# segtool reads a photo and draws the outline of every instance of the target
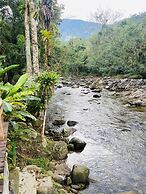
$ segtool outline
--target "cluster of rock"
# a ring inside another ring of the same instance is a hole
[[[128,105],[134,107],[146,107],[146,80],[144,79],[127,79],[129,78],[123,79],[111,79],[111,78],[106,80],[106,86],[105,88],[111,91],[114,91],[118,93],[128,101]]]
[[[68,192],[69,193],[78,193],[82,190],[86,188],[86,187],[89,183],[89,170],[86,166],[82,165],[74,165],[72,170],[70,171],[65,164],[65,159],[66,159],[69,152],[82,152],[86,146],[86,142],[85,142],[80,139],[76,137],[74,137],[69,140],[68,137],[74,133],[75,131],[76,133],[76,129],[75,126],[79,123],[76,121],[70,120],[66,121],[62,119],[58,118],[60,119],[55,119],[51,122],[54,127],[52,130],[48,129],[48,133],[49,137],[51,133],[52,138],[54,138],[58,137],[56,142],[53,148],[53,155],[55,160],[57,161],[61,161],[61,162],[59,166],[57,162],[57,169],[55,164],[55,166],[51,168],[51,172],[52,170],[54,174],[53,176],[53,180],[62,185]],[[61,167],[60,165],[62,165],[64,166],[62,171],[60,172]]]
[[[127,78],[121,79],[117,78],[105,77],[103,78],[97,78],[96,81],[95,79],[91,85],[94,89],[104,88],[105,89],[114,92],[114,95],[118,96],[123,97],[124,100],[126,100],[128,105],[134,107],[146,107],[146,80],[144,79],[133,79]]]
[[[134,191],[129,191],[125,192],[117,193],[118,194],[146,194],[140,191],[139,193],[138,193]],[[96,193],[99,194],[105,194],[103,193]]]
[[[55,147],[54,148],[54,149],[61,148],[61,147],[65,150],[66,150],[65,146],[63,146],[63,142],[67,145],[66,148],[67,147],[69,151],[82,152],[84,149],[86,145],[86,142],[83,141],[76,137],[74,137],[70,140],[67,138],[71,135],[75,132],[76,132],[76,128],[73,127],[79,123],[76,121],[72,121],[70,120],[66,122],[65,120],[61,119],[55,119],[52,123],[55,127],[56,128],[49,129],[47,130],[46,135],[52,136],[52,138],[56,139],[56,136],[58,140],[63,140],[61,141],[62,142],[58,141],[59,146]],[[63,153],[61,150],[60,152],[56,152],[59,153]],[[60,159],[62,158],[58,157],[56,158]],[[66,153],[66,151],[63,152]],[[61,143],[62,145],[60,145]]]
[[[57,84],[57,88],[60,88],[64,86],[75,88],[83,87],[85,88],[89,88],[91,84],[95,81],[96,81],[97,78],[95,77],[89,76],[91,77],[85,77],[87,78],[83,77],[85,78],[70,77],[68,79],[60,78],[61,83],[58,85]]]
[[[115,95],[119,95],[123,97],[128,101],[128,105],[130,106],[137,107],[146,107],[146,79],[138,79],[122,78],[124,79],[117,78],[105,77],[101,78],[91,77],[87,77],[85,78],[78,79],[74,78],[69,78],[68,80],[64,80],[62,77],[62,87],[63,85],[75,88],[73,87],[79,87],[81,86],[85,88],[90,88],[91,91],[97,93],[92,97],[96,98],[100,98],[101,97],[100,92],[101,92],[103,88],[116,93]],[[84,94],[87,93],[87,94],[90,92],[85,91]]]
[[[59,175],[58,172],[63,173],[61,172],[62,168],[60,164],[59,169],[60,170],[53,173],[53,171],[49,171],[44,174],[42,173],[42,169],[37,167],[38,166],[32,165],[26,166],[21,172],[19,168],[17,168],[12,171],[11,170],[10,178],[11,182],[10,189],[10,194],[14,194],[12,193],[19,194],[26,194],[24,193],[31,194],[69,194],[80,193],[80,190],[83,190],[89,182],[89,170],[86,166],[74,165],[72,170],[70,174],[66,175]],[[63,172],[64,174],[64,170],[63,168]]]

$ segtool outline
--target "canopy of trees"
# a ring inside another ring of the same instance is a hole
[[[65,69],[71,73],[92,74],[103,76],[108,75],[115,75],[119,74],[128,75],[138,75],[144,78],[146,77],[146,45],[145,41],[146,35],[146,15],[144,12],[143,14],[134,16],[128,19],[126,19],[114,24],[104,26],[100,32],[92,36],[89,40],[73,39],[66,43],[64,48],[67,55],[65,55],[63,63],[63,70]]]

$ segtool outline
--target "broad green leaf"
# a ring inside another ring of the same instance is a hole
[[[3,100],[3,108],[5,113],[9,113],[12,112],[12,108],[11,104]]]
[[[3,69],[0,69],[0,75],[2,75],[8,71],[15,68],[19,66],[20,65],[13,65],[9,66]]]
[[[25,117],[20,114],[18,113],[20,112],[14,111],[16,112],[12,112],[12,117],[22,120],[22,121],[26,121]]]
[[[31,119],[36,121],[36,119],[33,115],[26,111],[16,111],[18,115],[19,114],[25,117],[31,118]]]
[[[0,86],[0,90],[3,91],[9,92],[12,88],[14,86],[8,83],[7,84]]]
[[[22,107],[26,107],[26,105],[20,102],[19,102],[13,101],[15,102],[11,102],[12,105]]]
[[[16,93],[26,82],[28,78],[28,76],[29,75],[25,74],[21,76],[17,82],[13,87],[9,94],[9,96]]]

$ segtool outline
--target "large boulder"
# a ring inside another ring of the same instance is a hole
[[[89,184],[89,168],[83,165],[74,165],[71,173],[71,178],[73,183],[76,184],[85,184],[85,185]]]
[[[85,149],[86,144],[87,143],[83,141],[78,138],[74,137],[70,140],[69,145],[74,145],[74,150],[72,151],[76,151],[79,152],[83,151],[84,147]]]
[[[68,150],[67,144],[63,141],[59,141],[57,142],[56,142],[53,148],[53,155],[54,159],[58,160],[62,160],[67,158]]]

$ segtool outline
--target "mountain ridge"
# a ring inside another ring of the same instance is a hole
[[[68,40],[72,38],[80,38],[84,39],[88,38],[93,34],[101,30],[101,24],[93,23],[95,22],[86,21],[79,19],[63,19],[59,26],[59,28],[61,32],[61,37],[62,39],[67,41]]]

